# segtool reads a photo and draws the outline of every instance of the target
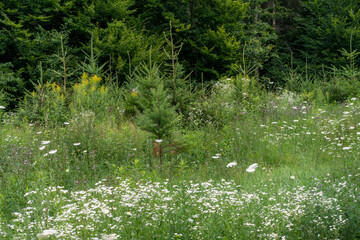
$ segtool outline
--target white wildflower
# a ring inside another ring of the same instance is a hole
[[[216,155],[211,158],[216,159],[217,159],[221,157],[221,154],[220,153],[216,153],[218,154],[214,154]]]
[[[259,164],[255,163],[251,165],[246,169],[247,172],[251,172],[250,173],[255,171],[258,166],[258,165]]]
[[[236,162],[232,162],[228,164],[227,163],[227,168],[231,168],[237,165],[237,163]]]
[[[40,240],[48,239],[51,235],[53,235],[57,233],[57,231],[52,229],[48,229],[50,230],[45,230],[41,233],[37,234],[37,238]]]
[[[49,151],[49,154],[54,154],[58,151],[56,150],[53,150]]]
[[[102,239],[105,240],[114,240],[118,239],[119,236],[115,234],[101,234]]]

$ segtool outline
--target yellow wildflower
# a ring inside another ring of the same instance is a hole
[[[60,90],[60,86],[58,85],[54,82],[55,83],[48,84],[48,85],[52,90],[54,92],[59,92]]]
[[[103,86],[101,86],[99,90],[101,93],[107,93],[108,89],[107,87]]]
[[[83,82],[84,81],[87,81],[88,79],[88,75],[84,72],[81,78]]]
[[[94,76],[90,78],[90,82],[93,84],[97,84],[98,83],[102,80],[102,78],[97,76],[98,75],[94,75]]]
[[[130,92],[133,97],[136,97],[138,94],[138,92],[134,87],[131,92]]]

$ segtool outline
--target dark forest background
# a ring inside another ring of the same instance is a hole
[[[9,107],[14,108],[27,90],[32,90],[36,81],[41,77],[47,81],[55,81],[60,85],[67,84],[72,86],[80,77],[85,70],[95,60],[103,78],[120,85],[124,83],[134,67],[151,59],[164,65],[171,64],[171,50],[168,43],[170,39],[175,43],[178,59],[184,73],[189,74],[194,83],[208,83],[225,76],[232,76],[240,73],[255,77],[265,86],[270,82],[274,88],[288,86],[288,75],[296,72],[306,74],[305,81],[315,77],[326,82],[330,80],[323,73],[338,70],[346,70],[351,81],[358,79],[357,65],[360,61],[356,58],[360,44],[360,2],[353,0],[19,0],[0,0],[0,90],[6,98]]]

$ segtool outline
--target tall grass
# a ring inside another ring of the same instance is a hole
[[[83,75],[78,85],[73,86],[73,95],[65,96],[62,114],[56,116],[51,112],[59,105],[49,104],[63,94],[55,87],[45,87],[46,91],[33,93],[34,101],[26,103],[16,115],[10,115],[1,110],[2,115],[0,148],[0,239],[58,239],[150,239],[353,239],[359,236],[359,191],[360,101],[354,98],[340,104],[311,101],[307,93],[300,94],[286,90],[267,94],[257,82],[247,83],[247,93],[243,94],[241,78],[223,80],[206,96],[198,96],[198,101],[190,106],[174,133],[177,143],[182,146],[164,154],[161,170],[154,155],[154,140],[151,135],[139,129],[130,118],[125,118],[123,99],[130,97],[131,89],[110,87],[100,82],[99,77]],[[39,115],[30,115],[41,101],[45,103]],[[254,172],[247,171],[248,166],[258,164]]]

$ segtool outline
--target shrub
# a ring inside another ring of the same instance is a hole
[[[96,113],[100,113],[104,112],[109,107],[110,103],[109,99],[110,97],[108,88],[105,86],[100,84],[102,78],[96,75],[89,77],[87,73],[84,72],[81,78],[81,82],[74,85],[73,90],[72,102],[70,106],[72,113],[79,113],[85,111],[92,111]]]
[[[27,94],[24,100],[20,103],[19,114],[20,118],[30,122],[37,122],[42,124],[49,125],[60,123],[66,121],[68,113],[67,110],[65,96],[60,90],[60,86],[55,83],[48,83],[50,82],[43,83],[39,82],[39,84],[35,86],[35,90],[32,92]]]

